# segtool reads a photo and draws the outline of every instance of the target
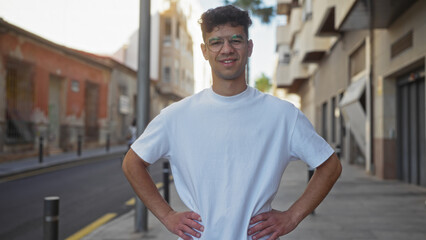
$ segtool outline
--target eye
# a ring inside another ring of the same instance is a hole
[[[211,40],[209,44],[212,46],[215,46],[223,44],[223,40],[212,40],[212,42]]]
[[[237,45],[242,43],[242,40],[240,39],[232,39],[231,42],[233,44],[237,44]]]

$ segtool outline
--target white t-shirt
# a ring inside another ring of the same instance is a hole
[[[289,161],[301,159],[314,169],[330,157],[334,151],[315,131],[305,116],[291,104],[270,95],[264,94],[250,86],[245,91],[235,96],[227,97],[216,94],[211,88],[173,104],[162,111],[149,125],[131,147],[145,162],[152,163],[161,158],[169,159],[177,191],[181,199],[187,207],[201,216],[204,230],[200,239],[213,240],[243,240],[252,239],[247,234],[251,217],[260,213],[271,210],[271,203],[278,189],[282,175]]]

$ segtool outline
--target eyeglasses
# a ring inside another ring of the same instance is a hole
[[[238,34],[235,34],[230,37],[226,38],[218,37],[214,37],[209,39],[207,44],[206,44],[209,50],[213,52],[220,52],[223,47],[225,43],[225,40],[227,40],[230,45],[235,49],[239,49],[243,48],[246,44],[247,41],[244,38],[244,37]]]

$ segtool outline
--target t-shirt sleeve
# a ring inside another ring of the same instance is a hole
[[[165,117],[163,113],[160,113],[150,122],[144,131],[139,137],[131,146],[132,150],[141,158],[145,161],[151,164],[158,160],[162,158],[169,158],[170,148],[168,136],[167,131],[167,125]]]
[[[331,146],[320,136],[317,133],[310,122],[307,118],[301,111],[297,109],[297,115],[296,120],[294,126],[290,144],[290,153],[293,160],[299,159],[303,161],[307,164],[312,168],[316,168],[328,159],[334,152]]]

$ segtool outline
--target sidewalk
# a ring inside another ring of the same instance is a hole
[[[410,185],[397,181],[383,181],[367,175],[363,170],[355,166],[344,164],[342,175],[338,182],[323,203],[316,209],[315,214],[309,216],[300,224],[296,230],[281,239],[296,240],[340,240],[344,239],[351,240],[398,240],[402,239],[419,240],[426,240],[426,188]],[[152,214],[149,215],[148,233],[134,233],[134,210],[104,225],[85,237],[84,240],[131,240],[135,239],[166,240],[177,240],[175,236],[168,232]],[[277,209],[287,209],[301,194],[306,186],[307,170],[306,165],[299,161],[290,163],[282,180],[279,191],[272,205]],[[187,209],[179,199],[172,183],[170,194],[172,207],[178,211]]]
[[[124,155],[127,150],[128,146],[126,145],[121,145],[117,146],[111,146],[108,152],[104,146],[104,148],[88,149],[83,149],[81,154],[79,157],[76,152],[68,152],[60,154],[48,156],[43,156],[43,162],[39,163],[38,156],[4,163],[0,163],[0,179],[30,171],[33,171],[53,166],[92,159],[102,158],[106,156],[117,155],[119,156]]]

